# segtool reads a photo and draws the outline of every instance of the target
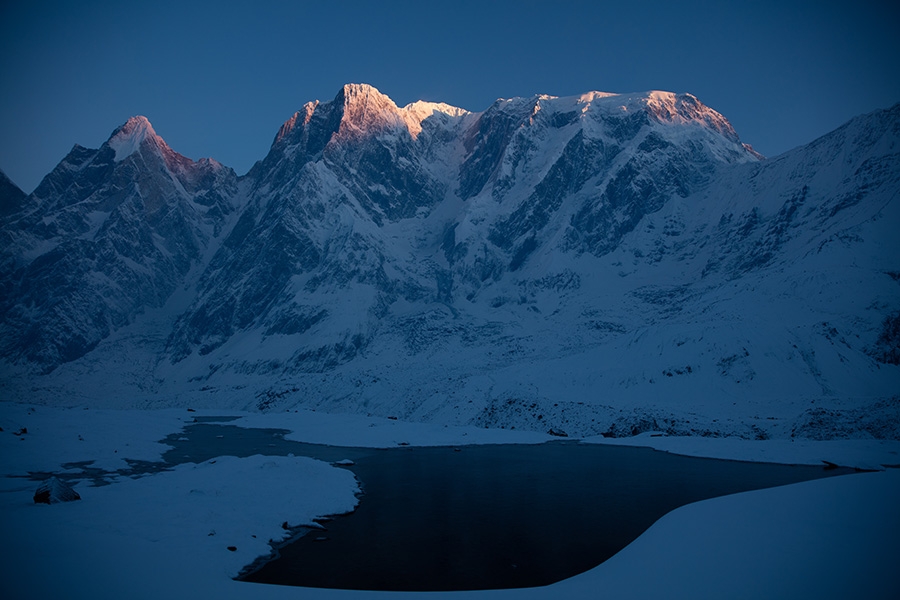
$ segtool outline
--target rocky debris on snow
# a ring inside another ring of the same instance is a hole
[[[53,475],[41,484],[35,492],[33,498],[35,503],[41,503],[50,504],[74,501],[81,499],[80,495],[69,485]]]

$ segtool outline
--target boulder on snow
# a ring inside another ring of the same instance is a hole
[[[52,476],[41,484],[35,492],[33,498],[35,503],[43,503],[50,504],[80,500],[80,496],[71,486],[54,476]]]

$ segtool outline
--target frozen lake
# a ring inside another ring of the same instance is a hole
[[[693,458],[648,449],[561,441],[535,445],[510,444],[446,447],[403,447],[384,449],[328,446],[284,440],[285,430],[241,428],[226,424],[198,423],[164,440],[174,447],[163,456],[168,463],[200,462],[224,455],[249,456],[256,454],[307,456],[331,462],[348,458],[364,492],[355,512],[323,523],[325,529],[309,532],[281,545],[273,556],[257,562],[240,578],[246,581],[312,587],[381,590],[452,590],[514,588],[546,585],[591,569],[620,551],[666,513],[685,504],[713,497],[851,472],[852,470]]]

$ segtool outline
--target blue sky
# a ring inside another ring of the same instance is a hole
[[[692,93],[727,117],[744,140],[769,157],[813,140],[856,115],[900,102],[900,10],[890,2],[696,2],[689,0],[662,2],[546,1],[344,2],[207,1],[55,2],[3,0],[0,6],[0,168],[27,192],[76,144],[97,148],[129,115],[144,114],[174,149],[194,159],[210,156],[244,174],[255,161],[263,158],[280,124],[310,99],[330,100],[345,82],[364,82],[374,85],[401,105],[419,99],[441,101],[479,112],[498,98],[538,94],[569,95],[589,91],[630,92],[657,89]]]

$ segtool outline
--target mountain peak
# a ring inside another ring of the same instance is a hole
[[[281,126],[272,145],[300,143],[294,132],[299,127],[305,132],[316,119],[319,123],[312,129],[320,129],[319,134],[312,134],[317,141],[310,146],[320,149],[334,136],[337,140],[355,139],[365,135],[375,135],[406,130],[414,140],[422,130],[421,122],[438,112],[452,119],[464,117],[469,111],[442,103],[416,101],[400,109],[393,100],[370,84],[349,83],[340,88],[333,100],[324,102],[316,101],[308,102]]]
[[[348,83],[343,86],[340,93],[349,101],[360,98],[364,99],[371,95],[372,96],[382,97],[391,100],[372,85],[364,83]]]
[[[343,107],[345,114],[360,111],[366,112],[370,110],[382,112],[397,112],[398,108],[391,98],[381,92],[373,86],[366,84],[358,84],[350,83],[343,86],[335,98],[335,104]]]
[[[405,129],[415,139],[421,131],[421,122],[435,113],[442,113],[454,118],[465,116],[469,111],[441,103],[418,101],[401,108],[388,96],[369,84],[345,84],[335,99],[335,103],[342,107],[341,133],[375,132],[393,129]]]
[[[399,108],[389,97],[383,94],[374,87],[367,84],[345,84],[335,99],[335,104],[342,106],[343,112],[339,133],[353,135],[358,133],[375,132],[395,127],[404,122],[399,114]]]
[[[142,143],[147,139],[160,140],[147,117],[139,116],[130,117],[127,122],[115,130],[108,141],[108,145],[115,151],[115,161],[118,162],[123,160],[139,149]]]

